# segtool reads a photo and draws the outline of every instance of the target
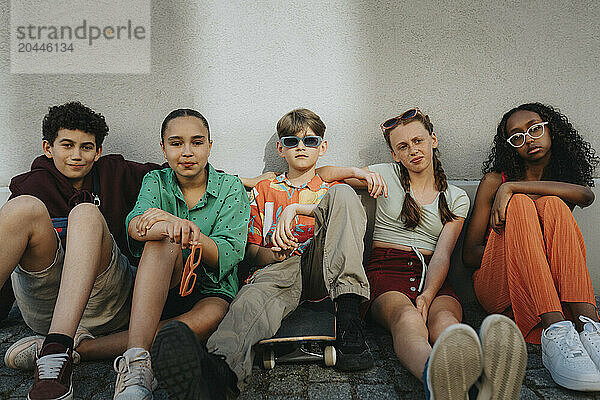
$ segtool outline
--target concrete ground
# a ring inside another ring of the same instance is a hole
[[[367,372],[357,373],[341,373],[333,369],[314,364],[296,365],[277,365],[273,371],[263,371],[257,368],[247,388],[240,396],[240,400],[261,399],[267,400],[286,399],[325,399],[329,400],[340,399],[423,399],[424,395],[421,383],[404,369],[396,359],[392,349],[391,336],[377,326],[367,325],[367,340],[376,358],[376,366]],[[600,399],[600,394],[574,392],[557,387],[541,363],[540,346],[528,345],[528,361],[526,377],[521,390],[521,399]],[[89,400],[112,399],[116,376],[112,366],[112,361],[105,362],[85,362],[75,368],[74,376],[75,398]],[[0,367],[0,399],[26,399],[32,380],[32,373],[15,371],[5,367],[2,360]],[[0,354],[4,354],[7,348],[18,339],[33,333],[25,325],[16,306],[7,320],[0,322]],[[465,305],[465,322],[475,327],[479,327],[485,315],[482,309],[477,305]],[[160,400],[169,399],[164,388],[155,392],[155,399]]]

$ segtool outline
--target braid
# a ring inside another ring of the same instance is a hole
[[[433,163],[434,175],[437,189],[439,192],[439,196],[438,207],[442,224],[445,225],[446,223],[458,218],[457,216],[450,211],[445,194],[448,187],[446,176],[440,161],[438,157],[439,151],[437,148],[433,150]]]
[[[403,222],[408,229],[413,229],[417,227],[421,218],[421,209],[414,198],[410,194],[410,177],[406,168],[401,163],[397,163],[400,169],[400,181],[405,193],[403,205],[401,212],[400,217]]]

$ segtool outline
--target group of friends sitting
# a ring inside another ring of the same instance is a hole
[[[370,369],[375,361],[363,334],[365,319],[389,329],[398,360],[424,384],[426,399],[518,399],[528,357],[525,342],[541,344],[542,361],[556,383],[572,390],[600,391],[600,325],[582,235],[572,213],[574,206],[586,207],[593,202],[593,173],[600,159],[561,112],[541,103],[522,104],[504,114],[497,128],[466,230],[462,255],[465,266],[472,268],[476,297],[489,314],[478,332],[462,322],[462,303],[447,278],[452,253],[469,211],[470,201],[464,190],[449,183],[439,158],[438,139],[429,116],[414,107],[380,125],[392,158],[364,167],[315,166],[326,152],[325,125],[318,115],[308,109],[294,109],[278,120],[276,151],[287,163],[287,172],[270,172],[255,178],[239,178],[214,168],[208,161],[213,143],[207,118],[193,109],[177,109],[165,116],[158,139],[166,164],[129,162],[120,155],[100,156],[108,128],[103,116],[77,101],[51,107],[42,122],[42,155],[34,159],[31,170],[10,180],[11,197],[0,210],[0,319],[6,319],[15,299],[26,325],[37,334],[17,340],[5,353],[4,362],[11,368],[35,371],[28,400],[73,399],[73,368],[83,360],[114,359],[116,400],[151,399],[159,384],[167,388],[171,399],[224,399],[237,397],[252,373],[257,343],[276,334],[283,319],[304,301],[329,297],[335,302],[337,368],[346,372]],[[363,266],[366,214],[355,189],[363,189],[377,201],[371,250]],[[243,261],[251,270],[239,275],[237,267]]]

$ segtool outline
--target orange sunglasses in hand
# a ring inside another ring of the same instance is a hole
[[[185,263],[182,277],[180,286],[179,295],[184,297],[192,293],[196,281],[197,275],[194,271],[201,263],[202,248],[202,244],[198,244],[192,246],[190,255],[188,257]]]

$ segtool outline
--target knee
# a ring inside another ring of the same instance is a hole
[[[401,307],[395,311],[394,316],[394,325],[398,325],[403,326],[413,325],[418,323],[422,323],[423,321],[421,314],[413,307]]]
[[[37,221],[42,218],[49,219],[49,214],[44,203],[36,197],[28,195],[22,195],[9,200],[0,210],[0,223],[5,224],[11,224],[16,223],[22,228],[24,223]]]
[[[158,240],[149,240],[144,243],[144,251],[162,251],[172,253],[171,249],[173,248],[173,250],[178,249],[177,245],[171,243],[168,237]]]
[[[75,206],[69,213],[68,218],[69,228],[75,224],[82,223],[87,226],[89,225],[96,226],[96,224],[103,224],[103,217],[97,206],[93,204],[89,203],[82,203]]]
[[[512,215],[516,213],[525,213],[533,211],[537,214],[535,210],[535,204],[533,200],[528,196],[520,193],[515,193],[511,198],[508,205],[507,209],[507,213]]]
[[[354,189],[350,186],[344,183],[340,183],[342,184],[337,184],[333,186],[329,189],[329,193],[333,193],[336,197],[349,198],[357,198],[357,195]]]
[[[361,202],[359,197],[353,188],[346,184],[336,184],[330,188],[326,195],[337,205],[343,204],[347,207],[350,207],[363,215],[365,215],[364,209]]]
[[[548,215],[552,217],[565,213],[565,212],[571,215],[570,209],[564,201],[557,196],[543,196],[535,202],[536,206],[544,215]],[[544,213],[544,211],[549,210],[551,211],[548,213]]]
[[[337,184],[328,189],[327,195],[334,199],[337,202],[356,202],[360,203],[358,196],[353,188],[346,184]]]
[[[509,203],[509,207],[510,205],[517,206],[524,206],[533,205],[534,203],[532,199],[528,196],[525,194],[519,193],[515,193],[511,198]]]

